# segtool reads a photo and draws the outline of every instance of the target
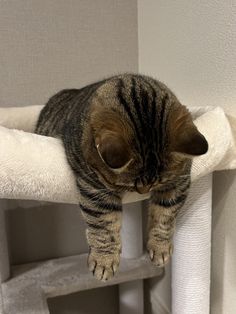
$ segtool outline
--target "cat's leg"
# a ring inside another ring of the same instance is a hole
[[[188,187],[181,191],[173,191],[166,193],[155,191],[152,192],[149,203],[148,224],[148,236],[147,249],[149,253],[151,259],[156,266],[163,267],[167,263],[171,256],[173,251],[172,237],[174,232],[175,227],[176,217],[180,209],[183,205],[187,196]]]
[[[113,277],[119,266],[120,261],[121,245],[120,231],[121,225],[121,213],[115,213],[106,214],[98,220],[94,221],[96,225],[95,227],[90,224],[87,230],[87,238],[90,249],[88,260],[88,264],[89,268],[94,274],[98,279],[105,281],[112,277]]]
[[[122,209],[121,200],[114,199],[108,203],[108,201],[96,202],[96,200],[91,198],[92,201],[82,202],[80,205],[82,212],[87,224],[86,234],[89,247],[88,265],[90,269],[97,278],[104,281],[112,277],[113,277],[119,266],[121,249],[121,238],[120,234]]]

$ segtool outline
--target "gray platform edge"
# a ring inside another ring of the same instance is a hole
[[[147,254],[137,259],[122,259],[118,273],[110,280],[104,283],[94,278],[87,267],[87,254],[80,255],[60,258],[39,263],[35,263],[12,267],[12,274],[11,279],[1,284],[2,294],[2,314],[49,314],[47,299],[53,297],[64,295],[84,290],[119,284],[124,282],[143,279],[161,275],[164,271],[152,265]]]

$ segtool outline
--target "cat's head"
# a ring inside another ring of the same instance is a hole
[[[186,161],[196,156],[207,153],[208,145],[206,140],[193,123],[190,113],[177,99],[173,93],[163,84],[150,78],[136,75],[125,75],[108,80],[98,89],[91,103],[89,127],[85,133],[84,148],[85,157],[89,165],[98,175],[105,185],[123,191],[136,191],[140,193],[146,193],[158,185],[165,184],[174,180],[185,172]]]

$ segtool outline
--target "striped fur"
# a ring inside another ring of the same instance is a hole
[[[127,191],[137,191],[141,194],[151,190],[149,214],[149,236],[147,247],[151,258],[156,265],[163,266],[170,257],[172,250],[171,239],[173,232],[176,215],[185,201],[190,184],[191,159],[189,154],[192,150],[196,156],[207,151],[207,144],[202,135],[198,133],[192,122],[190,115],[185,107],[181,105],[173,93],[162,83],[146,76],[131,74],[125,74],[106,79],[80,89],[63,90],[51,98],[41,112],[36,129],[36,133],[48,136],[60,137],[63,141],[68,161],[75,174],[80,195],[80,207],[87,224],[87,238],[90,251],[88,263],[90,269],[98,279],[106,280],[113,276],[118,267],[121,248],[120,232],[122,207],[121,200],[123,193]]]

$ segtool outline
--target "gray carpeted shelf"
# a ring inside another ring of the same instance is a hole
[[[45,314],[49,313],[46,298],[59,296],[90,289],[123,283],[124,282],[143,279],[161,275],[164,271],[152,265],[148,257],[144,254],[141,258],[133,259],[122,259],[119,271],[114,278],[104,283],[95,279],[87,267],[87,254],[79,255],[55,259],[39,263],[26,264],[12,267],[12,275],[9,280],[2,284],[2,297],[4,300],[4,307],[5,313],[14,314]]]

